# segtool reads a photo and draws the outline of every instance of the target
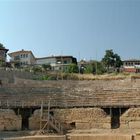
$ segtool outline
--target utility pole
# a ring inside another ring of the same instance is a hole
[[[96,51],[96,56],[95,69],[95,73],[97,76],[97,49]]]
[[[80,70],[81,66],[80,61],[80,51],[79,54],[79,65],[78,63],[79,74],[80,76]]]

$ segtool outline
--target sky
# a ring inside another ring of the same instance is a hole
[[[116,53],[121,56],[122,60],[127,59],[140,59],[140,0],[0,0],[0,41],[5,47],[9,49],[9,53],[16,51],[23,50],[31,50],[36,57],[45,57],[53,55],[71,55],[75,57],[79,60],[83,59],[88,60],[101,60],[104,56],[105,50],[112,49]]]

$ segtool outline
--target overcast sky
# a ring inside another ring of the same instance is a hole
[[[36,57],[42,57],[54,55],[72,55],[80,59],[96,59],[100,60],[104,56],[105,50],[109,49],[113,49],[115,53],[118,53],[123,59],[127,59],[132,58],[140,59],[140,0],[0,0],[0,41],[5,47],[9,49],[9,52],[18,51],[22,49],[27,50],[31,50]]]

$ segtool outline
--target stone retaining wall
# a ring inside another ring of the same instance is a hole
[[[66,136],[30,136],[28,137],[24,137],[10,138],[6,138],[3,140],[66,140]]]
[[[17,116],[13,110],[5,109],[0,109],[0,131],[5,130],[21,130],[21,116]]]
[[[75,124],[75,128],[78,129],[83,129],[100,128],[110,128],[111,120],[110,116],[107,115],[102,109],[98,108],[74,108],[72,109],[58,109],[54,110],[54,117],[62,123],[65,124],[71,124],[69,125]]]
[[[33,112],[35,113],[29,118],[29,129],[34,130],[39,130],[40,128],[40,111],[41,113],[40,109]]]
[[[19,138],[21,137],[15,138],[7,138],[3,140],[133,140],[132,135],[125,135],[119,134],[121,135],[117,134],[119,135],[114,134],[116,135],[104,134],[97,135],[95,134],[74,134],[76,135],[71,135],[67,137],[65,136],[41,136],[27,137],[23,137]],[[135,137],[138,138],[140,137]],[[138,140],[140,139],[135,139]]]
[[[131,108],[127,110],[120,118],[120,127],[126,129],[130,128],[131,129],[140,129],[140,108]]]
[[[105,134],[95,135],[91,134],[87,134],[79,135],[81,134],[77,135],[79,134],[75,135],[71,135],[70,137],[70,140],[133,140],[131,135],[125,135],[119,134],[121,135],[117,134],[119,135],[113,134],[115,135]]]
[[[75,108],[71,109],[54,109],[53,112],[54,118],[60,122],[66,129],[76,128],[77,129],[83,129],[100,128],[111,128],[111,120],[110,116],[107,115],[102,109],[98,108]],[[29,128],[34,130],[39,129],[40,125],[40,120],[39,122],[40,116],[40,110],[36,110],[33,115],[33,116],[29,118]],[[47,117],[47,114],[46,115]]]

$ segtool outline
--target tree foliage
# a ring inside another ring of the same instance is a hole
[[[0,44],[0,48],[4,49],[5,48],[3,44],[1,42]]]
[[[51,70],[51,65],[49,64],[43,64],[42,66],[45,71],[50,70]]]
[[[103,64],[104,64],[108,71],[109,71],[109,68],[115,68],[113,69],[117,68],[121,68],[119,67],[123,64],[122,63],[120,56],[117,54],[115,52],[115,55],[112,49],[110,50],[106,50],[106,52],[103,58],[102,59]]]
[[[85,66],[84,67],[83,73],[87,73],[98,74],[103,74],[105,71],[105,69],[101,62],[97,61],[91,61]]]
[[[75,64],[71,64],[67,67],[67,71],[65,72],[72,73],[78,73],[79,71],[78,66]]]
[[[97,61],[95,62],[94,63],[95,69],[94,73],[97,74],[102,74],[106,72],[106,71],[102,63],[103,62],[99,62]]]

